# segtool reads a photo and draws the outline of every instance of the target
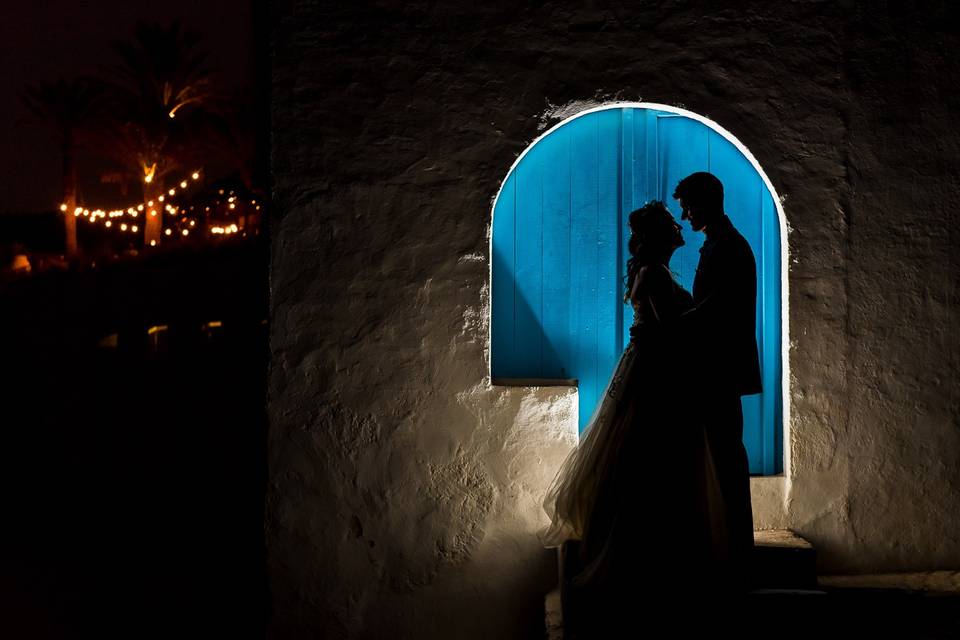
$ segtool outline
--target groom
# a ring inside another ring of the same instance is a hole
[[[717,177],[707,172],[696,172],[680,180],[673,195],[683,209],[681,219],[689,220],[692,230],[704,232],[707,237],[702,247],[693,286],[694,308],[682,316],[680,328],[693,342],[696,368],[687,384],[691,399],[700,409],[726,509],[732,579],[736,587],[745,588],[748,580],[750,558],[753,545],[753,529],[748,460],[742,440],[743,424],[741,396],[761,393],[760,367],[755,332],[756,296],[756,264],[750,245],[734,227],[723,210],[723,185]]]

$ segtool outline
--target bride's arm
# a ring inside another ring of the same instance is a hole
[[[663,269],[656,267],[644,266],[639,271],[634,280],[630,296],[632,303],[639,305],[641,316],[645,321],[650,320],[658,324],[662,324],[670,319],[668,311],[670,307],[671,284],[669,278],[669,274]]]

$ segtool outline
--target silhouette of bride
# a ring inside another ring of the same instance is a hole
[[[652,201],[629,215],[631,233],[624,300],[635,309],[631,337],[578,445],[564,461],[542,504],[552,523],[538,535],[545,547],[558,547],[568,540],[580,541],[575,575],[565,577],[579,616],[608,621],[624,606],[622,598],[635,596],[644,585],[662,594],[681,584],[707,586],[710,567],[722,562],[725,549],[722,503],[703,429],[692,410],[697,398],[687,397],[683,382],[690,376],[688,350],[697,346],[677,333],[677,317],[693,306],[692,295],[678,284],[667,266],[676,248],[684,244],[681,228],[661,201]]]

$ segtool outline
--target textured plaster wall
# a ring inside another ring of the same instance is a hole
[[[274,637],[520,638],[538,632],[542,595],[555,581],[554,558],[536,544],[540,496],[574,439],[575,390],[502,388],[488,385],[489,230],[492,199],[514,158],[545,128],[572,111],[615,99],[673,104],[705,115],[731,131],[754,153],[783,199],[789,231],[791,412],[787,476],[753,480],[756,526],[793,528],[817,545],[823,572],[871,572],[960,567],[960,422],[958,414],[957,274],[960,136],[957,132],[957,37],[947,32],[945,10],[920,13],[908,3],[769,2],[735,8],[692,8],[688,3],[513,3],[353,2],[340,4],[302,0],[278,4],[273,29],[273,164],[274,186],[269,461],[267,531]]]

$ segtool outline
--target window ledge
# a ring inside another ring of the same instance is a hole
[[[548,378],[492,378],[491,381],[492,386],[527,387],[578,386],[578,379]]]

